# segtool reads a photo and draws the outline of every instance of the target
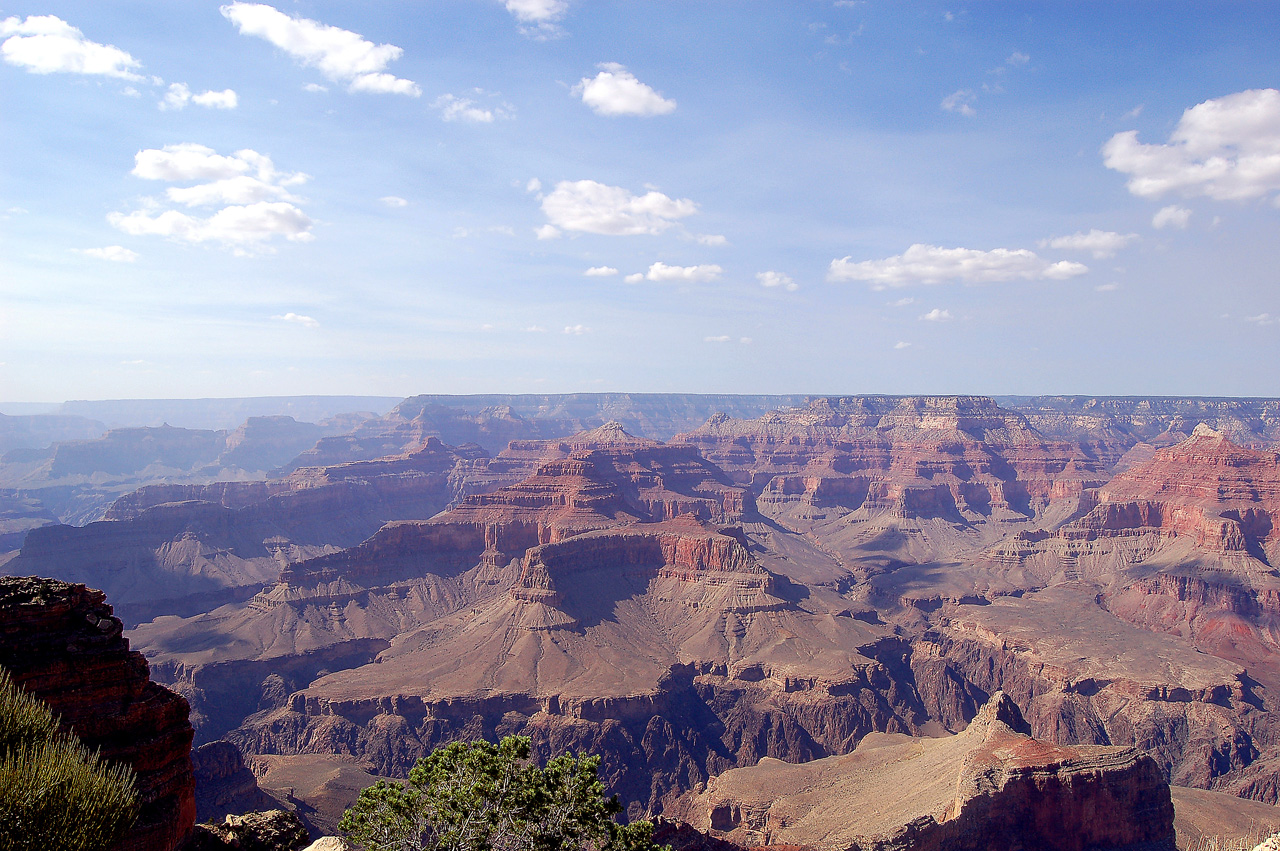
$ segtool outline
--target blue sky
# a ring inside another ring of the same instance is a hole
[[[638,391],[1280,395],[1280,50],[1280,5],[1264,3],[597,2],[593,0],[441,0],[429,3],[281,2],[274,4],[184,2],[2,3],[0,22],[0,400],[350,393]]]

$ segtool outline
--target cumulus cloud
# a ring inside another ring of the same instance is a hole
[[[717,335],[715,336],[708,336],[704,337],[704,342],[713,343],[729,343],[733,338],[729,335]]]
[[[715,235],[705,234],[694,237],[698,243],[703,245],[716,247],[725,245],[729,242],[726,237],[722,235]]]
[[[578,324],[570,326],[565,326],[563,332],[565,335],[582,335],[590,332],[590,328],[581,324]]]
[[[719,265],[711,264],[706,264],[691,266],[671,266],[659,261],[652,264],[645,276],[649,281],[658,282],[674,281],[691,282],[706,282],[716,279],[722,274],[723,270]]]
[[[1254,316],[1246,316],[1244,321],[1260,325],[1268,325],[1280,323],[1280,318],[1274,317],[1270,314],[1265,312]]]
[[[760,284],[769,288],[782,288],[790,291],[794,291],[798,289],[798,284],[789,276],[779,272],[771,270],[757,273],[756,277]]]
[[[1039,247],[1064,250],[1085,251],[1090,252],[1097,259],[1113,258],[1117,252],[1140,238],[1137,234],[1123,234],[1095,229],[1086,232],[1079,232],[1070,235],[1042,240],[1038,243]]]
[[[310,328],[317,328],[320,324],[317,320],[309,316],[298,314],[293,312],[289,312],[282,315],[275,315],[271,317],[272,319],[301,325]]]
[[[1029,55],[1020,51],[1014,51],[1006,60],[1006,64],[1013,66],[1019,66],[1026,65],[1030,60]]]
[[[1152,226],[1157,229],[1171,228],[1184,229],[1188,226],[1192,210],[1175,205],[1164,206],[1154,214],[1152,220]]]
[[[432,103],[433,108],[440,109],[443,121],[461,121],[471,123],[491,123],[496,119],[504,119],[512,117],[511,107],[507,104],[500,107],[485,107],[470,99],[457,97],[451,94],[443,94]]]
[[[313,93],[324,93],[328,91],[328,87],[315,83],[307,83],[302,86],[302,90]]]
[[[605,265],[588,268],[584,273],[585,276],[592,277],[604,277],[618,275],[618,269]]]
[[[559,34],[558,22],[568,10],[568,3],[563,0],[502,0],[508,12],[512,14],[521,25],[520,30],[525,35],[541,38],[548,38]]]
[[[221,92],[209,91],[193,95],[187,85],[183,83],[175,83],[170,85],[164,98],[159,105],[160,109],[170,109],[181,110],[190,102],[209,108],[228,109],[234,109],[238,104],[238,98],[234,90],[228,89]]]
[[[887,305],[895,308],[907,306],[915,303],[916,299],[913,297],[904,297],[889,303]]]
[[[675,101],[665,98],[649,86],[641,82],[622,65],[615,63],[604,63],[598,66],[602,70],[593,78],[583,78],[570,90],[597,114],[604,116],[640,116],[645,117],[667,114],[675,110],[677,105]]]
[[[132,175],[143,179],[195,185],[167,187],[165,196],[170,203],[190,207],[220,207],[209,216],[196,216],[173,209],[161,210],[157,201],[151,198],[146,208],[129,213],[112,212],[107,219],[115,228],[132,235],[158,235],[189,243],[217,242],[243,253],[277,236],[299,242],[310,241],[312,221],[296,204],[301,202],[286,188],[307,181],[307,174],[279,172],[268,156],[247,148],[225,156],[203,145],[188,143],[138,151]]]
[[[912,345],[910,342],[904,341],[898,341],[894,346],[894,350],[900,350],[908,348]]]
[[[347,83],[350,92],[391,93],[418,97],[422,90],[411,80],[397,78],[385,70],[390,63],[400,58],[404,50],[392,44],[374,44],[356,33],[308,19],[292,17],[269,5],[239,2],[220,7],[222,14],[238,27],[241,34],[263,38],[305,66],[315,68],[329,80]]]
[[[607,185],[592,180],[560,181],[553,191],[542,198],[541,208],[551,225],[564,230],[613,235],[658,234],[672,226],[676,220],[697,213],[697,204],[689,199],[673,199],[653,189],[640,197],[623,188]]]
[[[79,29],[52,14],[25,18],[9,17],[0,22],[0,36],[8,36],[0,46],[0,53],[7,63],[24,68],[32,73],[45,74],[57,72],[107,76],[136,81],[145,79],[134,70],[141,68],[141,63],[124,50],[88,40]]]
[[[1280,190],[1280,92],[1275,89],[1253,89],[1209,100],[1187,109],[1165,144],[1140,144],[1136,130],[1115,134],[1102,148],[1105,166],[1130,176],[1126,186],[1132,194],[1153,199],[1173,192],[1186,197],[1204,196],[1218,200],[1250,200]]]
[[[972,104],[976,101],[976,96],[972,90],[961,89],[944,98],[940,105],[943,110],[960,114],[970,118],[977,114]]]
[[[536,238],[540,240],[546,240],[559,238],[561,234],[560,230],[552,224],[545,224],[535,229]]]
[[[525,191],[529,193],[541,192],[542,186],[541,181],[535,177],[530,179],[525,186]]]
[[[108,261],[134,263],[140,256],[135,252],[120,245],[115,245],[98,248],[81,249],[80,253]]]
[[[951,320],[953,318],[949,311],[950,310],[936,308],[918,317],[922,321],[942,322]]]
[[[397,196],[384,196],[379,199],[385,206],[393,208],[402,208],[408,206],[409,202],[404,198]]]
[[[1113,282],[1096,286],[1094,287],[1095,291],[1100,292],[1110,292],[1118,290],[1120,287],[1119,283]]]
[[[924,244],[913,244],[903,254],[883,259],[854,262],[849,256],[831,261],[827,279],[834,281],[867,281],[876,290],[913,284],[932,284],[955,280],[974,283],[1043,279],[1061,280],[1084,274],[1089,270],[1083,264],[1067,261],[1049,262],[1027,249],[995,249],[988,251],[963,248],[946,248]]]
[[[624,282],[630,284],[634,284],[642,282],[645,277],[644,273],[633,273],[626,276],[625,275]]]

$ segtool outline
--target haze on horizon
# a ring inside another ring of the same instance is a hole
[[[1280,396],[1280,95],[1280,5],[1220,2],[894,3],[883,0],[671,4],[551,0],[442,0],[428,4],[18,1],[0,6],[0,400],[512,392],[935,393]]]

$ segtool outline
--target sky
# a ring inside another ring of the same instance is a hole
[[[1255,2],[1033,2],[508,0],[203,2],[0,2],[0,401],[277,395],[535,392],[904,393],[1280,396],[1280,4]]]

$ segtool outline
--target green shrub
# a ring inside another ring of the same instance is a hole
[[[138,803],[133,772],[127,765],[107,764],[70,734],[58,733],[56,720],[47,706],[15,685],[6,671],[0,668],[0,848],[13,851],[102,851],[122,838],[137,818]]]
[[[613,817],[622,809],[616,797],[605,798],[603,785],[598,778],[599,756],[564,755],[539,768],[529,761],[530,741],[527,737],[506,737],[497,745],[483,741],[448,744],[417,763],[406,784],[381,781],[364,790],[342,819],[339,827],[357,847],[372,851],[488,851],[493,848],[514,851],[552,851],[576,849],[607,851],[646,851],[653,848],[649,822],[619,825]]]

